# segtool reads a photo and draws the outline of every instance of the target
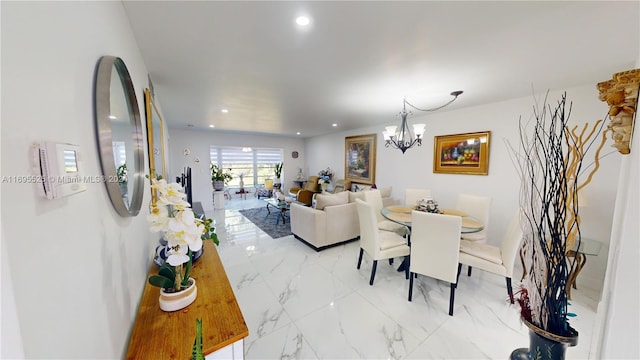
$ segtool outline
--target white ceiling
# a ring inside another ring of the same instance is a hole
[[[533,87],[537,92],[596,83],[610,78],[613,73],[633,68],[639,53],[640,2],[564,2],[292,2],[124,1],[125,7],[165,117],[171,128],[189,128],[208,131],[232,131],[286,135],[307,137],[379,124],[395,124],[404,97],[418,107],[433,107],[447,101],[452,90],[465,90],[458,100],[443,111],[531,95]],[[294,23],[299,13],[311,17],[311,25],[303,31]],[[221,108],[228,108],[230,113],[222,114]]]

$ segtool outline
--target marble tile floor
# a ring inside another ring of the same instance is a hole
[[[249,328],[249,337],[245,339],[245,359],[506,359],[515,348],[528,346],[528,329],[519,322],[519,306],[508,304],[504,278],[477,270],[468,278],[464,267],[456,290],[454,316],[448,316],[449,284],[421,276],[414,283],[413,302],[407,302],[408,281],[395,270],[399,262],[391,266],[385,260],[379,263],[374,285],[369,287],[368,282],[372,261],[365,256],[360,270],[355,269],[359,247],[358,241],[317,252],[291,236],[272,239],[240,214],[237,209],[263,206],[264,201],[248,198],[244,200],[226,202],[226,209],[207,213],[216,220],[220,244],[218,249],[229,279]],[[598,294],[588,290],[574,290],[571,311],[579,315],[570,322],[580,333],[579,344],[567,350],[567,359],[592,359],[591,336]],[[514,278],[514,288],[519,283]]]

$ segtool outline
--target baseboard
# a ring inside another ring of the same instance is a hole
[[[293,234],[295,238],[302,242],[313,249],[317,252],[330,248],[348,243],[354,241],[359,240],[359,237],[354,238],[350,239],[340,242],[323,246],[321,247],[317,247],[302,238],[295,234]]]

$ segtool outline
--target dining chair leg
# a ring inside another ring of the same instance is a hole
[[[405,268],[405,279],[409,279],[410,277],[410,258],[408,254],[406,257],[405,255],[406,263],[407,261],[407,266]]]
[[[512,287],[511,280],[511,278],[507,277],[506,278],[507,290],[511,304],[514,304],[514,299]]]
[[[457,284],[451,283],[450,288],[450,295],[449,314],[451,316],[453,316],[453,309],[454,303],[455,291]]]
[[[363,250],[364,249],[360,248],[359,256],[357,265],[357,269],[360,269],[363,256]]]
[[[459,279],[459,276],[461,272],[461,269],[462,265],[460,262],[458,265],[458,268],[456,280],[456,287]]]
[[[390,258],[388,259],[389,265],[393,265],[394,261],[394,259],[392,258]]]
[[[468,266],[468,274],[466,275],[471,276],[472,271],[472,267],[470,266]]]
[[[377,266],[377,260],[374,260],[373,262],[370,279],[370,285],[373,285],[374,280]]]
[[[410,285],[409,283],[409,288],[408,301],[412,301],[412,297],[413,283],[414,276],[410,276],[409,279]],[[411,273],[411,275],[415,274],[416,273]]]

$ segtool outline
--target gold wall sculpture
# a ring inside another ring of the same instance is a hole
[[[608,128],[612,133],[612,138],[614,141],[613,147],[617,148],[621,154],[630,154],[631,140],[633,131],[634,121],[637,106],[638,94],[640,83],[640,69],[635,69],[614,74],[611,80],[596,84],[599,91],[599,100],[607,102],[610,108],[609,112],[610,120]]]

